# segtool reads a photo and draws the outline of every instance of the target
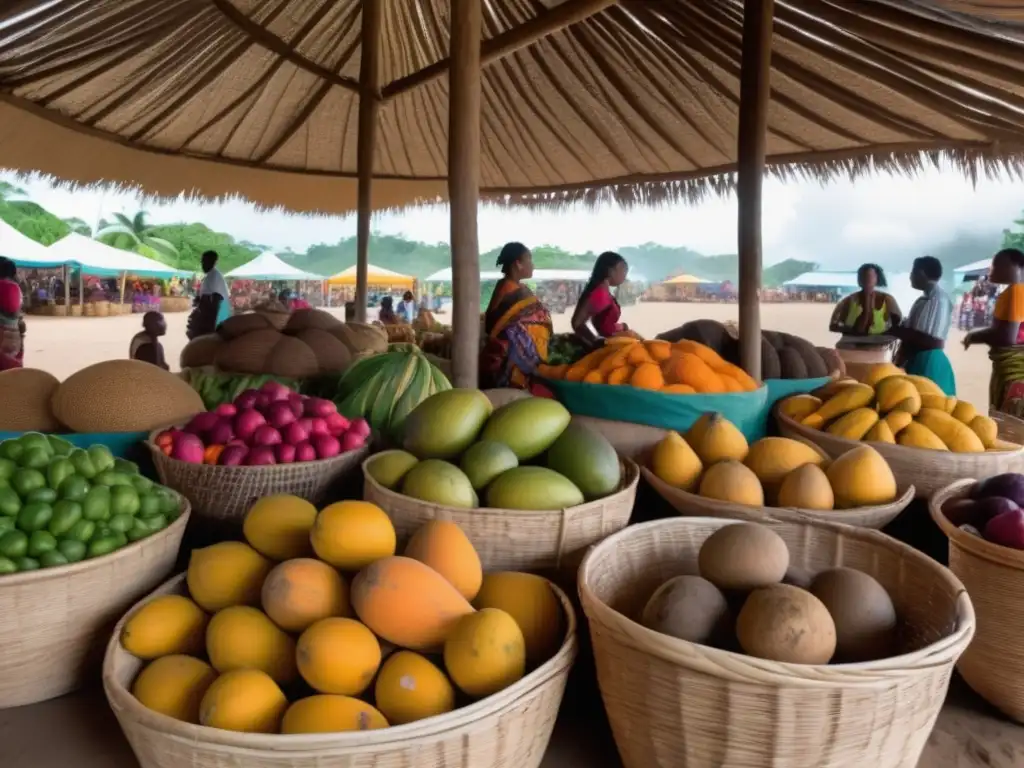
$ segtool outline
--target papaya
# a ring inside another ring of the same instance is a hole
[[[296,645],[296,655],[298,670],[303,679],[314,689],[320,693],[353,696],[359,696],[369,687],[381,663],[382,655],[378,640],[366,626],[352,619],[342,618],[328,618],[317,622],[303,632]]]
[[[338,733],[342,732],[375,730],[389,727],[389,723],[381,713],[371,705],[358,699],[341,695],[314,695],[297,701],[287,708],[281,722],[281,734],[291,734]]]
[[[322,561],[309,558],[299,558],[281,563],[272,570],[263,585],[261,596],[262,606],[268,617],[284,631],[294,633],[302,632],[315,622],[328,617],[350,615],[347,584],[340,573]]]
[[[328,506],[317,515],[310,537],[316,556],[330,565],[341,570],[355,571],[380,558],[394,555],[396,547],[396,532],[388,515],[379,507],[371,502],[357,501],[342,501]]]
[[[374,699],[381,712],[390,724],[397,725],[413,722],[452,711],[455,705],[455,691],[446,674],[423,656],[409,651],[401,651],[390,656],[381,668],[375,684]]]
[[[472,601],[479,590],[483,579],[483,573],[480,558],[472,544],[460,527],[454,522],[442,520],[431,520],[420,527],[409,542],[404,555],[423,563],[439,573],[452,584],[467,601]]]

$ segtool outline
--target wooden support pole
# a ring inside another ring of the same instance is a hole
[[[355,317],[358,322],[366,322],[368,295],[368,253],[371,230],[372,204],[372,183],[380,98],[380,48],[382,9],[383,0],[363,0],[361,26],[361,54],[359,100],[357,158],[358,184],[357,219],[357,267],[355,301]]]
[[[71,317],[70,285],[70,279],[71,273],[70,268],[66,263],[63,267],[63,286],[65,315]]]
[[[449,73],[448,189],[450,202],[453,300],[453,337],[452,360],[453,386],[473,389],[477,386],[481,328],[480,315],[480,276],[477,222],[480,176],[480,141],[482,0],[451,0],[451,65]]]
[[[739,316],[739,346],[740,364],[755,380],[761,377],[761,326],[759,297],[762,281],[761,223],[763,178],[765,163],[774,7],[774,0],[745,0],[738,142],[737,193],[738,204]]]

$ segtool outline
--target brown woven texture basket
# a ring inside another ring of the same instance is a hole
[[[25,705],[54,698],[75,690],[98,676],[104,647],[111,627],[131,605],[162,582],[172,573],[189,516],[188,500],[183,500],[183,513],[165,529],[106,556],[69,565],[0,577],[0,709]]]
[[[405,542],[427,521],[437,519],[454,521],[463,530],[479,554],[484,570],[535,570],[577,568],[586,548],[628,525],[634,504],[640,471],[632,460],[621,459],[622,480],[618,490],[605,498],[561,510],[533,511],[492,508],[457,508],[428,503],[387,489],[372,478],[366,470],[369,459],[364,464],[364,500],[375,503],[387,512],[395,527],[400,542]]]
[[[631,526],[592,548],[580,568],[579,587],[593,642],[599,685],[624,768],[704,768],[773,766],[777,768],[915,768],[943,703],[954,664],[974,633],[974,610],[962,584],[947,570],[923,554],[876,531],[839,525],[762,521],[784,537],[791,554],[791,570],[808,575],[840,565],[870,573],[888,589],[902,622],[903,655],[866,663],[830,666],[784,664],[690,643],[649,630],[635,621],[656,588],[676,575],[697,573],[697,555],[704,540],[721,527],[737,523],[719,518],[675,518]]]
[[[220,525],[241,523],[247,511],[256,500],[268,495],[287,494],[299,496],[318,506],[323,501],[329,489],[348,472],[356,469],[369,453],[369,444],[360,449],[344,453],[332,458],[315,461],[263,466],[225,466],[187,463],[167,456],[153,443],[160,430],[155,430],[147,442],[161,483],[179,492],[189,499],[197,522],[210,522]]]
[[[819,511],[789,507],[755,507],[703,497],[674,487],[664,482],[645,466],[641,466],[642,475],[649,485],[681,515],[691,517],[712,517],[754,521],[761,521],[768,517],[793,522],[815,521],[837,523],[865,528],[880,529],[896,518],[914,499],[916,491],[913,485],[903,488],[899,498],[889,504],[828,511]]]
[[[561,648],[552,659],[499,693],[455,711],[407,725],[372,731],[290,736],[237,733],[180,722],[145,708],[128,691],[143,663],[120,647],[120,623],[110,639],[102,669],[105,694],[142,768],[344,768],[537,768],[541,763],[559,711],[569,672],[577,655],[576,620],[570,602],[562,591],[552,585],[565,608],[567,633]],[[179,575],[146,599],[165,594],[185,594],[184,577]]]
[[[885,443],[870,443],[888,462],[900,487],[916,486],[917,498],[929,498],[947,484],[951,477],[969,477],[981,479],[1024,468],[1024,446],[1010,451],[987,451],[983,453],[957,453],[909,447]],[[782,413],[776,404],[774,415],[781,434],[787,437],[802,439],[817,445],[834,458],[863,443],[842,438],[804,426]]]
[[[935,494],[929,502],[931,516],[949,539],[949,568],[963,583],[971,597],[977,616],[977,632],[973,641],[959,661],[958,669],[965,681],[989,703],[1019,722],[1024,722],[1024,645],[1021,640],[1024,629],[1024,552],[997,545],[961,530],[952,524],[941,511],[945,502],[966,495],[975,481],[967,479],[955,482]]]

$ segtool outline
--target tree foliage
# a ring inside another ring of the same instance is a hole
[[[1002,248],[1014,248],[1024,251],[1024,212],[1020,217],[1014,221],[1014,229],[1008,229],[1004,230]]]
[[[231,235],[213,230],[201,223],[180,224],[158,225],[149,228],[152,235],[168,242],[173,246],[177,254],[173,262],[167,261],[171,265],[184,270],[196,271],[200,269],[201,254],[207,250],[215,250],[219,255],[218,268],[225,273],[254,259],[260,253],[256,249],[239,243]]]

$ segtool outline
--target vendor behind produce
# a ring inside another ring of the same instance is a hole
[[[218,256],[214,250],[208,250],[201,255],[201,265],[205,276],[200,285],[199,292],[194,304],[194,309],[189,319],[187,335],[190,340],[198,336],[213,333],[219,324],[231,316],[230,295],[227,284],[222,274],[216,267]]]
[[[164,351],[159,339],[166,334],[166,323],[162,313],[155,311],[145,312],[143,319],[143,330],[131,339],[129,354],[130,359],[147,362],[167,370],[170,370],[165,361]]]
[[[23,367],[23,360],[25,325],[22,313],[23,294],[17,279],[16,263],[5,257],[0,257],[0,370]]]
[[[939,284],[943,272],[941,262],[933,256],[923,256],[914,261],[910,277],[912,287],[923,292],[921,296],[915,301],[908,316],[901,326],[892,329],[889,333],[899,339],[901,343],[896,363],[904,368],[907,374],[918,375],[931,379],[948,396],[956,396],[955,377],[951,363],[943,348],[952,322],[953,302]]]
[[[628,264],[621,255],[610,251],[602,253],[597,259],[590,278],[583,290],[577,303],[571,322],[572,328],[581,341],[589,347],[598,346],[602,340],[628,331],[628,325],[619,322],[621,315],[621,309],[610,289],[625,283],[628,273]]]
[[[892,296],[876,289],[888,287],[884,272],[877,264],[865,263],[858,268],[857,279],[861,290],[842,299],[836,307],[830,322],[830,331],[846,335],[861,336],[884,335],[891,328],[899,325],[902,316],[898,304]]]

